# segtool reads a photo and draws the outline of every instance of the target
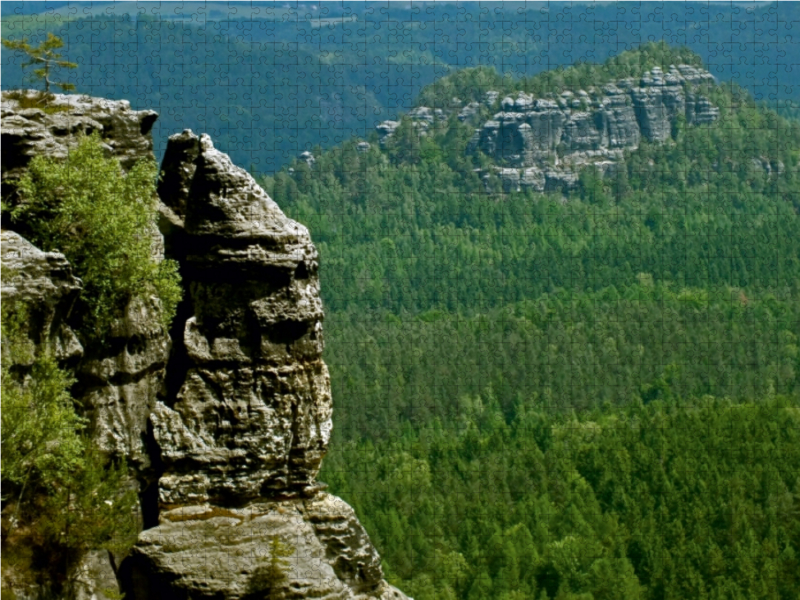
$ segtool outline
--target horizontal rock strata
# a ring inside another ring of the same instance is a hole
[[[164,469],[159,485],[161,504],[168,506],[207,501],[241,503],[267,494],[299,492],[312,485],[328,443],[331,427],[331,401],[327,367],[322,360],[321,322],[323,317],[317,273],[319,259],[306,228],[285,217],[278,207],[243,169],[234,166],[226,155],[216,150],[207,136],[200,138],[188,131],[171,137],[165,158],[160,195],[169,212],[169,231],[182,242],[167,241],[180,263],[188,293],[174,365],[180,381],[174,384],[175,396],[157,406],[151,418]]]
[[[234,600],[264,598],[311,598],[341,599],[378,598],[389,600],[402,600],[406,596],[383,581],[379,557],[351,508],[341,500],[321,492],[314,499],[253,502],[245,508],[222,508],[209,504],[186,506],[163,513],[160,526],[143,532],[130,557],[125,562],[122,575],[125,588],[137,599],[170,600],[177,598],[224,598]],[[272,582],[265,574],[271,559],[270,550],[273,538],[278,538],[284,552],[284,578]]]

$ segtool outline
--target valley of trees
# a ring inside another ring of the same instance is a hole
[[[420,138],[407,118],[382,149],[373,135],[369,150],[359,152],[356,139],[329,151],[316,148],[313,168],[302,161],[260,182],[288,214],[309,227],[321,253],[322,292],[326,307],[326,349],[336,409],[334,438],[320,478],[355,507],[382,554],[390,580],[415,598],[594,598],[795,598],[800,590],[797,553],[800,549],[800,422],[800,236],[799,125],[763,108],[737,85],[717,85],[711,95],[722,116],[712,125],[674,128],[672,140],[626,152],[624,169],[608,180],[584,171],[579,188],[567,194],[504,193],[498,181],[480,179],[492,167],[487,157],[464,152],[472,130],[454,118]],[[420,105],[448,108],[449,99],[479,97],[489,90],[545,93],[596,85],[659,65],[700,63],[696,55],[654,43],[598,66],[585,65],[515,81],[484,68],[460,71],[422,91]]]
[[[324,476],[333,491],[352,504],[381,553],[388,578],[415,599],[570,599],[574,600],[793,599],[800,589],[800,402],[780,395],[741,403],[711,397],[631,403],[623,408],[607,405],[582,413],[558,414],[533,401],[508,420],[492,390],[462,399],[458,414],[448,421],[436,417],[422,428],[406,424],[397,436],[336,443],[325,463]]]
[[[609,180],[584,171],[577,189],[567,193],[504,193],[487,156],[465,152],[472,129],[455,117],[420,138],[407,118],[383,148],[374,133],[365,152],[354,138],[329,149],[317,146],[313,168],[301,160],[259,181],[287,214],[308,227],[320,252],[326,347],[335,404],[334,435],[320,478],[354,507],[384,559],[386,578],[416,600],[777,599],[794,600],[800,588],[800,124],[768,110],[741,87],[728,84],[715,86],[711,98],[722,114],[711,126],[675,126],[672,140],[626,152],[624,166]],[[33,201],[13,209],[40,246],[65,251],[86,284],[74,318],[80,335],[90,339],[138,286],[156,293],[170,314],[179,298],[175,266],[151,264],[146,233],[154,218],[152,165],[143,164],[123,178],[88,139],[70,157],[91,169],[74,178],[45,161],[34,162],[20,189]],[[71,380],[45,355],[32,365],[46,386],[33,386],[13,372],[13,331],[5,330],[3,360],[3,502],[20,502],[29,476],[43,504],[29,507],[34,552],[15,559],[33,565],[49,545],[63,561],[82,548],[129,544],[131,529],[115,530],[133,499],[120,497],[114,509],[98,506],[124,479],[124,466],[93,459],[67,394]],[[465,101],[489,91],[546,93],[600,84],[620,76],[635,76],[651,66],[701,62],[698,56],[660,43],[625,52],[601,66],[587,64],[519,79],[485,68],[459,70],[421,91],[419,103],[446,108],[454,95]],[[62,430],[61,456],[16,456],[7,434],[37,401]],[[143,17],[134,24],[138,41],[164,33],[183,27]],[[72,223],[102,232],[86,247],[85,239],[57,238]],[[88,185],[97,186],[107,215],[87,210]],[[209,131],[231,143],[238,126],[235,119],[221,131]],[[136,258],[130,270],[115,262],[117,249]],[[69,525],[57,518],[61,506],[75,507]],[[271,570],[280,571],[282,556],[275,540]],[[65,182],[77,185],[75,193],[53,192]],[[284,78],[273,83],[288,94],[294,85]],[[134,245],[118,249],[115,231]],[[63,541],[58,534],[71,525],[74,537]],[[361,95],[367,107],[383,102]]]

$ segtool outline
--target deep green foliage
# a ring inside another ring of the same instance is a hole
[[[711,99],[722,108],[721,118],[711,126],[682,128],[673,144],[647,144],[626,155],[626,169],[613,179],[602,180],[586,172],[580,189],[562,203],[560,196],[530,193],[487,195],[477,168],[485,168],[486,157],[465,155],[470,128],[453,120],[427,138],[417,138],[406,121],[383,151],[375,143],[368,153],[359,154],[352,142],[319,156],[313,170],[296,166],[303,176],[282,173],[263,181],[267,189],[288,213],[311,228],[322,253],[323,290],[327,306],[334,310],[380,305],[396,313],[437,308],[453,312],[481,311],[558,289],[590,290],[631,285],[639,272],[651,273],[656,281],[670,281],[685,287],[730,286],[767,289],[795,286],[800,272],[800,231],[797,170],[800,127],[754,104],[739,88],[714,88]]]
[[[524,402],[525,409],[508,420],[491,390],[477,396],[462,398],[459,418],[446,421],[435,418],[422,428],[405,427],[402,436],[334,445],[320,475],[336,493],[352,504],[383,556],[390,581],[418,600],[439,598],[698,599],[797,598],[800,583],[800,402],[777,396],[740,404],[710,397],[689,401],[633,403],[624,408],[602,407],[581,415],[555,414],[533,398]]]
[[[56,250],[64,253],[83,283],[77,315],[79,331],[86,337],[102,338],[108,334],[111,324],[134,294],[155,294],[161,301],[164,325],[168,327],[181,296],[177,266],[171,261],[156,262],[153,257],[156,210],[155,182],[157,171],[153,161],[140,161],[127,174],[123,173],[117,160],[104,158],[100,137],[96,134],[85,138],[62,160],[36,156],[17,184],[22,201],[12,211],[14,222],[19,224],[30,241],[47,251]]]
[[[2,478],[4,483],[3,500],[14,499],[17,503],[25,500],[25,491],[37,488],[42,482],[57,479],[81,460],[83,446],[79,433],[85,422],[74,411],[69,391],[74,379],[59,367],[54,358],[46,353],[35,357],[33,346],[25,334],[28,312],[21,307],[11,311],[6,304],[3,313],[2,392]],[[22,378],[13,372],[15,365],[30,365],[30,377]],[[9,485],[15,489],[13,496],[8,490]]]
[[[799,339],[800,305],[795,294],[757,294],[739,289],[681,288],[664,284],[650,284],[644,276],[642,282],[618,290],[612,287],[596,292],[558,292],[515,303],[472,317],[436,310],[397,316],[385,311],[359,311],[333,312],[326,321],[326,355],[336,407],[335,443],[367,436],[375,439],[401,429],[406,422],[422,428],[436,418],[446,421],[457,419],[462,410],[459,397],[477,395],[491,384],[504,415],[510,419],[533,397],[555,411],[583,409],[608,401],[614,405],[707,394],[724,395],[741,400],[774,392],[800,397],[800,364]]]
[[[104,549],[123,554],[136,539],[137,525],[134,509],[137,497],[124,462],[110,463],[85,436],[86,421],[77,415],[68,391],[73,379],[44,348],[37,355],[26,335],[27,313],[25,307],[4,305],[2,351],[2,536],[4,573],[7,565],[15,574],[15,582],[24,588],[27,584],[58,595],[75,563],[89,549]]]
[[[294,174],[280,173],[263,184],[289,215],[310,227],[321,253],[322,291],[328,313],[326,353],[337,403],[337,439],[369,436],[456,411],[459,393],[477,394],[491,381],[508,416],[521,399],[537,396],[554,408],[585,407],[607,400],[615,404],[678,396],[710,394],[741,399],[769,393],[800,394],[796,325],[800,275],[800,184],[797,173],[800,127],[756,105],[740,87],[712,87],[711,99],[722,111],[713,126],[677,127],[673,142],[646,144],[625,156],[625,169],[609,180],[584,171],[579,189],[564,198],[559,194],[488,194],[475,168],[487,169],[486,157],[465,153],[471,129],[454,118],[421,139],[406,120],[383,149],[374,143],[367,153],[358,153],[354,141],[318,155],[313,170],[297,162]],[[578,70],[595,83],[639,72],[661,62],[698,64],[695,57],[651,43],[638,52],[624,53],[600,67],[581,66]],[[444,78],[444,98],[474,78],[491,78],[482,68]],[[549,74],[518,85],[553,90]]]
[[[471,128],[451,118],[420,139],[406,119],[382,149],[376,142],[363,154],[352,141],[317,156],[312,170],[300,163],[262,183],[289,215],[308,225],[321,252],[321,288],[326,307],[326,350],[336,406],[334,441],[320,477],[355,508],[379,548],[390,580],[416,599],[617,598],[795,598],[800,592],[798,545],[800,529],[800,421],[800,286],[800,183],[797,176],[800,141],[798,126],[759,106],[737,86],[715,86],[709,94],[722,113],[715,124],[695,128],[677,122],[672,140],[625,153],[625,168],[609,179],[584,171],[578,189],[567,194],[504,194],[496,181],[480,179],[492,166],[487,156],[466,154]],[[655,44],[638,53],[624,53],[601,68],[588,65],[516,82],[503,78],[504,91],[558,92],[560,86],[590,86],[669,64],[698,64],[696,57]],[[458,73],[426,91],[425,104],[445,103],[476,80],[501,81],[483,69]]]

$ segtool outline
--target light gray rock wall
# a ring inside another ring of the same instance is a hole
[[[348,600],[406,600],[406,596],[383,580],[379,557],[351,508],[341,500],[321,492],[315,498],[256,502],[242,508],[222,508],[207,504],[183,507],[164,513],[159,527],[143,532],[131,555],[122,566],[121,573],[124,588],[134,600],[171,600],[175,598],[223,598],[233,600],[253,600],[264,597],[268,590],[270,599],[317,598]],[[270,560],[270,545],[274,537],[287,549],[285,577],[266,590],[263,570]]]
[[[318,256],[306,228],[288,218],[247,173],[214,148],[210,138],[187,131],[169,138],[160,191],[167,252],[180,262],[187,293],[174,328],[174,345],[168,368],[167,393],[149,416],[161,471],[158,483],[160,514],[158,525],[145,531],[121,568],[122,587],[133,600],[185,598],[250,599],[265,597],[263,570],[269,562],[271,543],[276,536],[291,551],[282,579],[268,591],[271,598],[316,598],[405,600],[405,596],[383,580],[380,558],[352,509],[315,480],[333,428],[329,375],[321,356],[323,311],[319,293]]]
[[[597,90],[562,93],[558,98],[535,98],[521,92],[516,98],[508,97],[501,102],[501,110],[477,129],[468,146],[468,152],[482,151],[497,162],[504,190],[532,189],[538,191],[569,188],[577,185],[579,169],[588,165],[596,165],[600,172],[609,172],[622,158],[622,150],[636,149],[642,139],[655,142],[664,142],[671,138],[674,126],[681,115],[689,125],[709,124],[719,117],[719,109],[713,106],[704,94],[704,87],[715,80],[708,72],[686,65],[679,65],[664,73],[657,67],[644,75],[640,81],[621,80]],[[519,170],[515,176],[508,169]]]
[[[163,171],[177,176],[173,187],[167,179],[161,187],[162,200],[176,215],[170,231],[182,239],[176,258],[180,261],[186,289],[185,319],[175,327],[181,334],[173,363],[182,380],[173,385],[175,392],[158,405],[151,418],[164,469],[159,485],[161,502],[166,506],[208,501],[240,503],[274,493],[298,492],[313,484],[331,433],[331,401],[327,368],[321,358],[323,310],[319,294],[318,255],[306,228],[288,218],[244,170],[232,164],[228,157],[214,148],[210,138],[185,132],[170,138]],[[178,179],[189,173],[192,181]]]

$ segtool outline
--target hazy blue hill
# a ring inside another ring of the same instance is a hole
[[[187,127],[209,131],[236,162],[270,174],[316,143],[330,148],[353,136],[367,137],[377,123],[411,107],[423,86],[455,69],[484,64],[517,78],[583,60],[595,62],[654,39],[687,46],[700,55],[711,72],[721,81],[734,80],[751,92],[755,98],[773,104],[800,98],[792,79],[792,65],[800,64],[797,45],[791,41],[791,26],[800,11],[795,3],[770,4],[632,3],[586,5],[527,3],[402,4],[368,3],[246,3],[3,3],[3,37],[34,36],[53,30],[66,39],[67,53],[82,66],[74,75],[79,93],[130,99],[136,108],[154,108],[162,114],[155,132],[161,154],[166,135]],[[14,87],[22,83],[17,57],[3,51],[2,87]]]

